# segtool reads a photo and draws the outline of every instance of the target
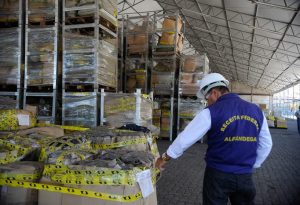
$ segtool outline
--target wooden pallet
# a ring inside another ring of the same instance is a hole
[[[0,18],[0,28],[12,28],[17,27],[19,26],[19,22],[18,19],[8,19]]]
[[[12,92],[16,92],[17,90],[18,89],[16,84],[0,84],[0,91]]]
[[[77,83],[79,84],[74,84],[66,83],[64,87],[65,91],[68,92],[93,92],[95,91],[100,92],[102,88],[106,92],[116,92],[116,88],[102,85],[98,85],[95,89],[94,84],[83,84]]]
[[[98,23],[105,27],[111,31],[116,33],[117,31],[117,27],[109,21],[106,19],[100,16],[99,15],[100,22],[96,22],[95,16],[92,14],[90,15],[78,15],[70,16],[66,17],[65,21],[65,25],[83,24],[94,23]]]
[[[28,21],[28,25],[31,26],[37,26],[42,27],[49,26],[53,26],[55,25],[55,21],[54,17],[53,19],[47,19],[47,16],[43,15],[35,15],[35,18],[34,18],[31,16],[29,16]]]
[[[51,84],[44,84],[42,85],[27,85],[26,91],[29,92],[53,92],[53,85]]]

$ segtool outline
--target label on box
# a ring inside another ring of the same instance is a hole
[[[19,125],[22,126],[29,126],[30,124],[29,115],[23,114],[17,114],[18,122]]]
[[[136,174],[136,179],[140,187],[143,197],[145,198],[150,195],[150,194],[154,192],[154,189],[151,178],[151,171],[149,170],[144,170],[146,171],[142,171]]]

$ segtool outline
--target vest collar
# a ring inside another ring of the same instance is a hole
[[[229,93],[225,94],[219,97],[217,101],[217,102],[229,99],[236,98],[240,98],[237,94],[233,93]]]

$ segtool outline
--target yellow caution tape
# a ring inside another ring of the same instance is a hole
[[[120,195],[98,192],[76,188],[54,185],[38,183],[20,181],[16,180],[0,179],[0,185],[3,185],[17,187],[28,188],[32,189],[43,190],[53,192],[57,192],[61,193],[74,195],[88,197],[93,198],[97,198],[103,200],[115,201],[120,202],[132,202],[138,200],[142,198],[142,196],[141,192],[139,192],[133,195],[123,195],[125,196]]]
[[[75,131],[85,131],[90,129],[88,128],[76,126],[59,125],[50,124],[42,123],[38,123],[37,126],[40,127],[46,127],[44,126],[48,127],[46,126],[51,127],[59,127],[66,130]]]
[[[43,175],[46,176],[50,176],[56,173],[61,173],[63,172],[67,174],[82,175],[91,175],[102,176],[118,174],[121,175],[130,175],[134,173],[132,170],[119,170],[106,168],[102,168],[99,170],[73,170],[68,167],[69,166],[63,165],[48,164],[44,166],[44,170]]]
[[[137,138],[139,139],[135,139],[123,141],[109,144],[92,144],[92,147],[95,149],[109,149],[121,147],[128,145],[132,145],[144,143],[144,144],[147,143],[147,139],[145,138]]]
[[[10,151],[6,152],[6,154],[4,158],[0,159],[0,164],[5,164],[13,162],[17,160],[18,160],[18,158],[27,154],[33,149],[29,148],[25,148],[20,146],[21,145],[16,145],[4,140],[0,139],[0,145],[2,145],[10,149]]]
[[[54,185],[39,183],[22,181],[25,180],[32,180],[41,177],[37,174],[29,175],[31,174],[12,174],[14,175],[6,174],[2,174],[0,177],[0,185],[4,185],[9,186],[27,188],[55,192],[80,196],[93,198],[97,198],[103,200],[115,201],[122,202],[132,202],[138,200],[142,198],[141,192],[131,195],[124,195],[126,196],[121,195],[111,194],[82,189],[78,188],[74,188],[58,185]],[[65,183],[79,185],[97,185],[94,179],[80,178],[81,177],[78,173],[75,179],[64,179],[64,176],[58,177],[53,177],[58,179],[57,182],[61,183]],[[159,169],[152,169],[152,181],[155,185],[156,181],[156,177],[160,171]],[[117,172],[135,172],[132,170],[114,170]],[[65,168],[65,166],[52,165],[49,167],[58,168]],[[106,185],[111,185],[108,183],[103,183]],[[83,172],[91,172],[86,170]],[[48,166],[50,165],[45,165]]]
[[[16,180],[23,181],[36,180],[40,178],[42,176],[39,174],[24,174],[8,173],[1,173],[0,175],[0,179]]]

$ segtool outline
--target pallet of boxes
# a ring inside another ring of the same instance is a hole
[[[157,145],[150,132],[140,132],[123,129],[115,129],[102,126],[89,130],[65,133],[61,126],[41,127],[36,127],[36,119],[30,112],[17,110],[0,111],[1,128],[0,153],[0,164],[1,205],[16,204],[63,205],[94,205],[98,204],[113,205],[123,204],[148,205],[153,205],[157,204],[155,184],[157,171],[154,167],[155,160],[158,156]]]

